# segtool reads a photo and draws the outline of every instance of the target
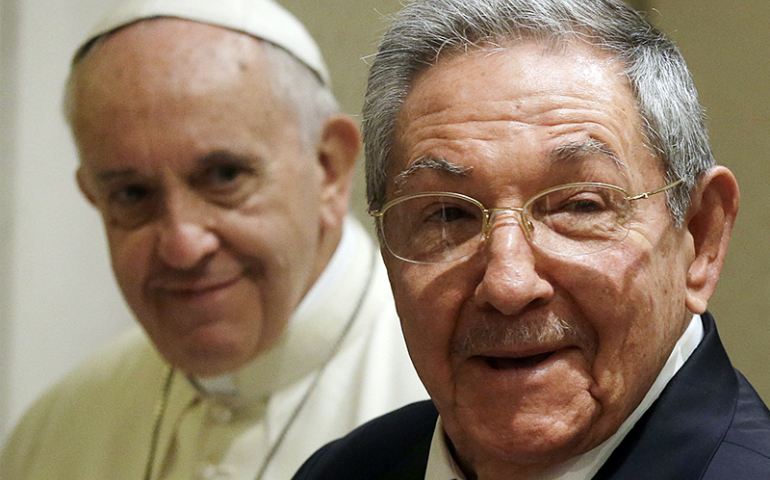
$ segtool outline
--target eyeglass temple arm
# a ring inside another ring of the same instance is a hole
[[[665,186],[652,191],[647,192],[631,197],[626,198],[630,201],[641,199],[645,199],[651,196],[668,190],[684,182],[683,178]]]

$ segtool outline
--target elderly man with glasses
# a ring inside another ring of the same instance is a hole
[[[738,188],[733,174],[713,160],[697,96],[683,59],[672,43],[628,6],[615,0],[414,0],[398,16],[382,42],[370,73],[364,116],[369,202],[374,215],[408,350],[431,399],[377,419],[317,452],[295,479],[543,480],[634,479],[770,479],[770,413],[746,379],[731,366],[706,306],[718,282],[738,207]]]

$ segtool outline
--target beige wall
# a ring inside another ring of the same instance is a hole
[[[721,335],[735,364],[752,382],[766,401],[770,401],[770,323],[767,318],[770,311],[770,191],[770,90],[768,83],[770,76],[770,1],[760,0],[651,0],[652,20],[672,37],[682,50],[692,72],[703,103],[707,110],[713,149],[718,162],[734,171],[741,188],[741,208],[726,265],[717,293],[710,306],[717,319]]]
[[[297,16],[305,24],[320,46],[332,76],[334,92],[344,111],[355,115],[359,114],[362,106],[368,68],[364,58],[375,53],[378,43],[388,24],[386,16],[397,12],[401,6],[401,0],[325,0],[319,1],[299,0],[277,0],[284,6]],[[366,212],[365,190],[362,165],[359,163],[357,180],[354,186],[352,210],[367,226],[371,226],[371,221]]]
[[[133,323],[112,279],[99,217],[78,194],[74,179],[75,152],[60,112],[61,94],[72,51],[98,17],[117,0],[0,0],[0,171],[0,444],[10,427],[32,400],[97,347]]]

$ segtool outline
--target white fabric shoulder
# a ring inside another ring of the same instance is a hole
[[[111,464],[136,478],[141,478],[141,470],[147,450],[147,432],[151,431],[157,399],[166,371],[165,365],[140,328],[136,327],[101,348],[37,400],[25,414],[6,443],[0,459],[0,478],[27,479],[49,479],[54,468],[57,478],[95,479],[104,474],[104,464]],[[104,458],[105,453],[110,451],[106,446],[120,444],[124,459]],[[121,416],[119,412],[132,412]]]

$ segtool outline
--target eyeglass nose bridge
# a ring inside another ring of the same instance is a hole
[[[527,238],[530,239],[532,231],[534,227],[530,221],[526,217],[524,207],[510,207],[504,207],[484,208],[484,223],[482,233],[485,239],[488,239],[493,227],[494,222],[498,215],[508,212],[512,213],[515,212],[516,222],[522,230]]]

